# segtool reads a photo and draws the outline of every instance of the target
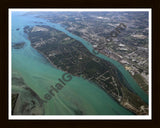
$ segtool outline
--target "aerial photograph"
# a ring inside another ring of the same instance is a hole
[[[10,112],[11,116],[34,116],[32,115],[41,116],[55,116],[59,115],[76,116],[88,115],[93,116],[118,116],[122,115],[129,116],[146,116],[150,114],[149,108],[150,100],[149,96],[150,92],[149,77],[150,77],[149,66],[149,11],[141,10],[126,10],[124,9],[115,11],[111,10],[90,9],[86,10],[81,9],[77,10],[67,9],[36,10],[10,9],[10,40],[9,44],[10,48],[10,82]]]

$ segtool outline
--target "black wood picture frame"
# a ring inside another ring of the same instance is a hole
[[[160,125],[160,89],[159,72],[160,74],[159,61],[160,54],[159,46],[160,38],[159,34],[160,26],[160,2],[157,0],[131,0],[133,1],[125,0],[44,0],[46,1],[40,0],[2,0],[0,6],[1,6],[0,10],[0,14],[1,20],[0,18],[1,31],[0,44],[1,62],[0,60],[1,73],[0,96],[1,94],[0,101],[0,122],[2,127],[7,128],[45,128],[58,127],[62,128],[71,127],[77,128],[82,127],[93,128],[97,127],[102,128],[126,128],[130,127],[149,128],[158,128]],[[8,117],[8,60],[8,9],[10,8],[151,8],[152,10],[152,120],[9,120]]]

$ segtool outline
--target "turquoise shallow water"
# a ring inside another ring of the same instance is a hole
[[[45,94],[48,93],[50,86],[55,84],[59,82],[58,79],[61,78],[64,73],[63,71],[57,69],[50,65],[48,61],[34,49],[30,46],[30,42],[27,37],[23,31],[23,27],[27,25],[31,26],[38,25],[34,22],[43,22],[44,25],[48,25],[64,32],[71,37],[78,40],[84,44],[92,52],[92,46],[87,42],[79,37],[72,34],[67,31],[62,27],[60,25],[51,23],[46,21],[42,19],[37,18],[30,15],[24,15],[23,17],[24,12],[12,12],[12,42],[18,42],[25,41],[26,43],[23,49],[12,49],[12,70],[20,73],[24,79],[27,84],[43,99]],[[72,80],[67,83],[64,88],[45,104],[45,115],[68,115],[73,114],[77,111],[81,111],[85,114],[90,115],[90,114],[95,115],[116,115],[121,114],[126,115],[133,114],[127,110],[120,105],[116,102],[108,95],[94,84],[82,78],[78,77],[73,77]],[[133,89],[143,100],[147,101],[148,97],[146,97],[144,93],[135,82],[128,72],[117,62],[102,55],[98,53],[97,57],[98,56],[107,60],[113,63],[122,73],[122,74],[126,76],[127,80]],[[16,31],[17,28],[20,28],[20,30]]]

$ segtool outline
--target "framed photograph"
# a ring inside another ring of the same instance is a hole
[[[157,43],[159,39],[158,34],[158,25],[160,7],[157,1],[141,1],[135,0],[130,3],[124,0],[118,1],[89,1],[86,2],[80,1],[60,2],[64,4],[62,5],[57,1],[48,2],[50,1],[36,3],[32,1],[30,4],[18,2],[3,2],[2,13],[3,20],[1,24],[3,29],[2,43],[0,47],[3,55],[1,64],[4,68],[2,70],[4,83],[1,87],[1,109],[2,121],[5,127],[50,127],[54,125],[57,127],[69,127],[73,126],[78,127],[122,127],[124,128],[140,126],[146,127],[158,127],[159,108],[160,103],[159,94],[159,87],[157,81],[159,69],[155,66],[158,65],[158,47]]]
[[[151,43],[151,9],[9,9],[9,75],[9,119],[151,119]]]

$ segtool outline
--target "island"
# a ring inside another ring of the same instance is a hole
[[[21,29],[19,28],[15,29],[18,31]]]
[[[12,43],[13,45],[11,46],[15,49],[20,49],[24,47],[25,43],[26,42],[20,42],[18,43]]]
[[[144,115],[148,114],[148,106],[139,96],[134,93],[124,78],[119,70],[112,64],[90,53],[88,49],[81,43],[74,39],[68,36],[64,33],[57,30],[48,26],[42,25],[36,25],[38,26],[30,27],[28,26],[24,27],[24,32],[28,34],[28,37],[31,42],[31,46],[44,56],[51,64],[55,66],[59,69],[75,76],[81,77],[89,81],[94,83],[108,94],[116,101],[124,107],[128,109],[134,113],[138,115]]]

